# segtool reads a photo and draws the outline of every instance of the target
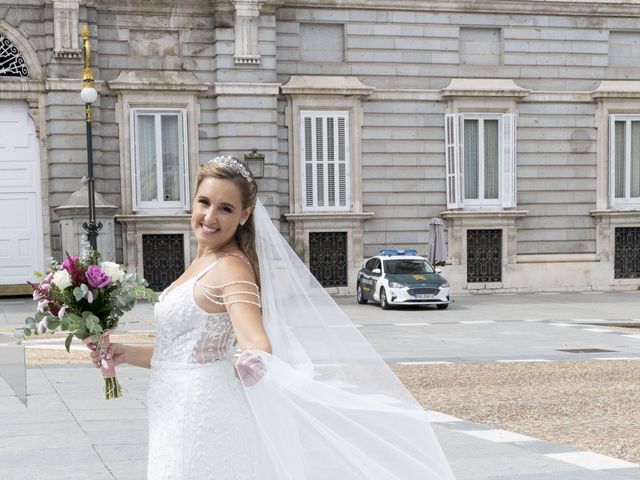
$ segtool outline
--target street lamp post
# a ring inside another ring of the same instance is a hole
[[[81,93],[81,97],[85,105],[86,132],[87,144],[88,176],[87,180],[89,211],[89,223],[83,223],[83,227],[87,233],[88,240],[92,250],[97,250],[97,241],[98,231],[104,226],[100,223],[96,223],[95,200],[95,191],[93,171],[92,130],[92,104],[97,98],[97,93],[94,87],[94,76],[90,66],[90,60],[91,46],[89,38],[89,26],[85,24],[82,29],[84,61],[84,67],[82,76],[83,82],[83,87]]]

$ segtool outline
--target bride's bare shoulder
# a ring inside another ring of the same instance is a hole
[[[215,267],[210,269],[201,279],[202,282],[210,285],[223,286],[231,282],[239,281],[255,283],[256,277],[250,262],[244,254],[235,252],[225,256],[220,259]]]

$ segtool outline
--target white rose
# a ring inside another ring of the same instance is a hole
[[[120,268],[118,264],[114,262],[105,261],[100,264],[100,266],[107,275],[111,278],[113,282],[121,282],[124,276],[124,272]]]
[[[55,285],[61,290],[63,290],[71,285],[72,285],[72,280],[70,275],[67,271],[63,269],[55,272],[51,281]]]

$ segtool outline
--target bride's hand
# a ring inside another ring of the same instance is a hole
[[[266,368],[259,354],[251,351],[243,351],[240,355],[236,357],[234,364],[236,375],[242,382],[246,386],[254,386],[263,378],[266,373]]]
[[[96,343],[89,343],[87,346],[91,351],[90,355],[93,362],[97,369],[103,366],[103,360],[113,360],[115,366],[125,362],[125,353],[126,347],[119,343],[111,343],[108,348],[103,351],[101,355]]]

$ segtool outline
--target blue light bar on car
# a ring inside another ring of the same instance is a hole
[[[379,254],[383,256],[404,255],[417,255],[417,250],[411,249],[399,249],[401,250],[393,249],[381,249],[380,251],[379,249]]]

